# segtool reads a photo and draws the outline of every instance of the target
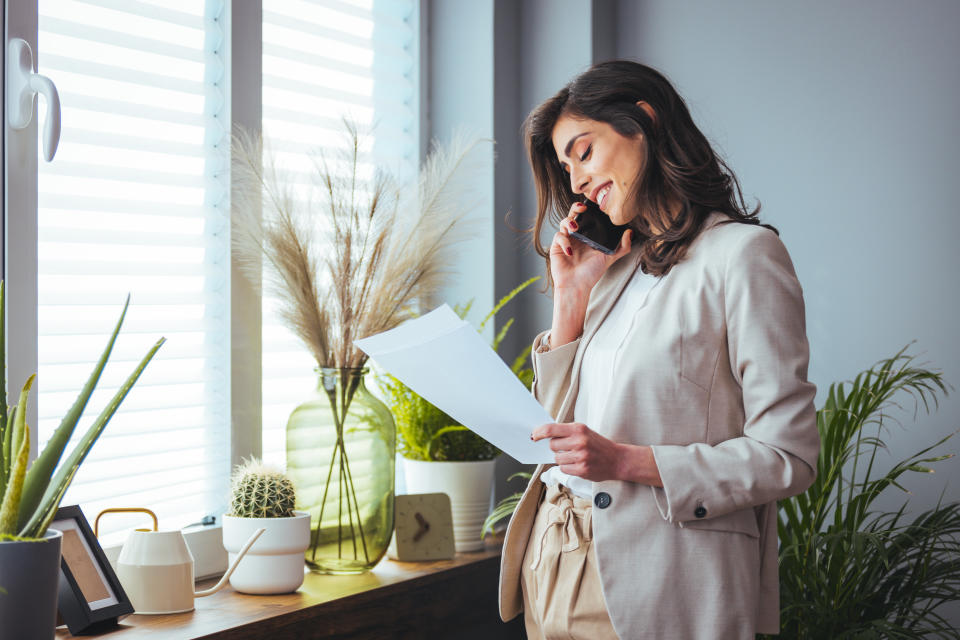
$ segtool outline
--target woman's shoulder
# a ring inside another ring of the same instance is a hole
[[[696,253],[696,260],[701,261],[700,269],[714,273],[729,286],[739,286],[743,283],[763,282],[771,280],[796,282],[796,271],[790,256],[778,233],[772,229],[758,224],[737,222],[724,214],[714,212],[708,219],[707,224],[698,239],[703,241]]]
[[[721,212],[712,212],[706,219],[702,230],[695,244],[697,256],[710,262],[726,262],[731,259],[738,259],[755,255],[786,251],[776,231],[758,224],[740,222]]]

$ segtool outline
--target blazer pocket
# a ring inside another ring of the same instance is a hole
[[[712,383],[718,352],[717,338],[714,334],[713,319],[705,313],[693,318],[688,317],[686,312],[680,315],[681,331],[681,377],[705,391],[709,391]]]
[[[754,508],[748,508],[708,519],[699,519],[683,521],[679,524],[682,528],[741,533],[754,538],[759,538],[759,528]]]

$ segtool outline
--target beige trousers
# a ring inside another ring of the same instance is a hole
[[[521,581],[526,631],[530,640],[576,639],[603,640],[618,638],[608,616],[597,569],[596,556],[592,541],[592,505],[590,501],[573,495],[561,485],[547,487],[545,496],[539,507],[522,564]]]

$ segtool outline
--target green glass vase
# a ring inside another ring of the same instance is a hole
[[[292,412],[286,428],[287,446],[287,470],[296,487],[298,508],[311,514],[311,541],[305,555],[307,564],[315,573],[352,574],[369,570],[382,558],[388,547],[394,527],[395,423],[388,408],[368,391],[363,381],[368,369],[342,369],[318,368],[319,384],[314,394]]]

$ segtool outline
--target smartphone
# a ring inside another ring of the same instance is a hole
[[[575,238],[594,249],[609,255],[615,253],[619,247],[623,233],[628,229],[628,225],[614,225],[608,216],[601,210],[597,204],[590,200],[585,200],[586,210],[577,215],[576,222],[578,227],[577,231],[570,233],[571,237]]]

